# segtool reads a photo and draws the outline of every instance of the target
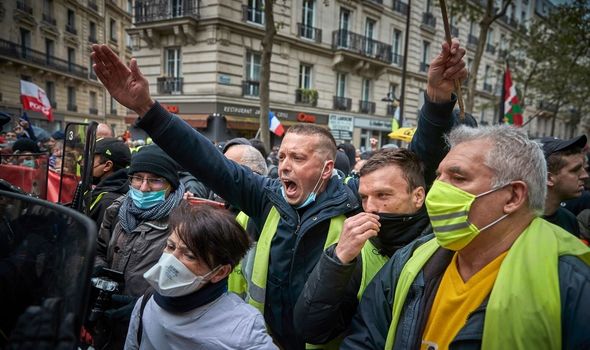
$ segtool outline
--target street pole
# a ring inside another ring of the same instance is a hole
[[[399,126],[403,127],[404,114],[405,106],[405,90],[406,86],[407,66],[408,56],[409,40],[410,30],[411,8],[411,0],[408,0],[407,14],[406,23],[404,46],[404,55],[402,69],[402,77],[400,97],[399,99],[400,103]]]

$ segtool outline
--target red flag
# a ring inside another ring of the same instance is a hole
[[[21,91],[21,100],[24,110],[30,110],[40,112],[44,114],[49,121],[53,121],[53,118],[51,105],[45,91],[35,84],[27,81],[22,80],[20,81]]]
[[[504,116],[503,120],[505,124],[512,124],[516,126],[522,126],[523,122],[522,112],[517,93],[515,84],[512,80],[510,71],[507,65],[504,78]]]

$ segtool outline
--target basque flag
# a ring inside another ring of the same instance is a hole
[[[40,112],[44,114],[48,121],[53,121],[52,108],[49,100],[44,90],[32,82],[22,80],[20,81],[21,93],[20,95],[22,104],[24,110],[30,110]]]
[[[285,133],[284,129],[282,125],[279,120],[272,111],[269,111],[269,128],[271,132],[280,137]]]

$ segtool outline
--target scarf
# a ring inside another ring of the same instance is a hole
[[[180,183],[178,188],[172,193],[161,203],[149,209],[141,209],[136,207],[129,195],[126,195],[118,214],[122,229],[126,233],[131,233],[141,222],[148,221],[155,221],[167,217],[172,209],[178,206],[182,199],[185,191],[184,184]]]
[[[210,303],[218,298],[227,291],[228,278],[227,277],[216,283],[208,283],[203,287],[192,293],[184,296],[176,297],[171,297],[163,296],[156,292],[154,292],[154,300],[160,307],[169,312],[174,313],[181,313],[189,311]]]

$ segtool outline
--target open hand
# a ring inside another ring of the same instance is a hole
[[[126,66],[114,52],[106,45],[100,45],[94,44],[92,48],[91,56],[94,62],[93,67],[97,76],[103,84],[111,96],[124,106],[136,112],[139,116],[143,116],[151,107],[154,103],[150,96],[149,89],[149,85],[147,79],[143,76],[138,67],[136,59],[131,59],[129,66]]]

